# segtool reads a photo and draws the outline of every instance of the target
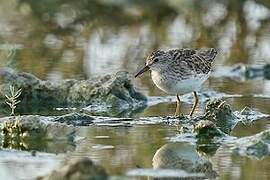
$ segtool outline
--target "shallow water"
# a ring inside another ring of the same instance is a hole
[[[216,47],[219,51],[213,70],[218,74],[226,66],[230,66],[240,63],[262,65],[269,63],[270,52],[269,39],[270,5],[269,1],[240,1],[228,0],[223,4],[218,1],[176,1],[172,0],[162,1],[103,1],[62,2],[43,1],[43,3],[28,0],[22,1],[11,0],[9,1],[0,1],[0,67],[10,67],[17,70],[31,73],[42,79],[55,81],[68,78],[84,79],[99,75],[125,70],[133,74],[144,64],[145,57],[154,49],[161,48],[190,47],[198,48],[203,47]],[[73,146],[63,144],[63,152],[68,153],[71,157],[86,156],[101,164],[112,175],[117,176],[124,175],[131,169],[152,167],[152,159],[156,151],[164,145],[171,142],[169,138],[177,136],[177,127],[173,125],[145,125],[111,127],[103,126],[78,127],[77,136],[84,137]],[[202,92],[214,92],[229,95],[223,98],[232,106],[234,111],[238,111],[247,106],[266,114],[270,114],[270,81],[263,78],[252,79],[218,76],[212,75],[204,85]],[[206,155],[211,161],[220,179],[270,179],[270,161],[269,156],[259,159],[232,155],[229,149],[225,147],[219,147],[215,153]],[[6,155],[0,151],[4,155],[12,158],[0,158],[0,174],[7,179],[33,179],[36,175],[37,170],[41,175],[52,169],[51,164],[58,165],[59,159],[50,156],[51,163],[43,162],[45,158],[33,159],[33,163],[17,165],[16,157],[17,151]],[[166,116],[174,113],[175,101],[174,96],[169,96],[155,87],[148,73],[138,79],[134,80],[136,87],[152,98],[157,97],[161,102],[154,101],[143,111],[133,115],[134,117],[155,116]],[[231,135],[238,137],[248,136],[270,128],[269,118],[265,118],[250,125],[237,125]],[[77,110],[58,110],[65,107],[44,108],[41,104],[40,108],[32,107],[22,107],[18,113],[25,114],[58,115]],[[188,113],[192,105],[191,99],[183,97],[182,109],[184,113]],[[59,146],[48,146],[36,148],[42,152],[55,153]],[[205,102],[203,100],[197,109],[196,114],[202,114]],[[18,173],[12,174],[14,166]],[[5,117],[9,112],[0,115]],[[27,171],[27,177],[22,174]],[[22,161],[28,161],[28,157]]]

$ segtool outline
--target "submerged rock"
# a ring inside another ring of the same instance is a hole
[[[22,93],[20,97],[21,104],[26,105],[31,105],[35,104],[44,106],[45,105],[49,106],[64,105],[62,106],[71,105],[94,105],[103,107],[107,110],[115,110],[119,111],[128,110],[133,110],[145,106],[147,99],[144,95],[136,91],[127,72],[119,72],[113,75],[106,75],[102,77],[98,77],[87,80],[64,80],[57,82],[43,81],[31,74],[27,73],[18,73],[10,69],[0,69],[0,93],[0,105],[4,105],[5,94],[8,94],[10,84],[18,88],[22,88]]]
[[[88,158],[79,158],[81,159],[72,160],[68,162],[63,166],[58,169],[53,171],[52,173],[47,176],[41,177],[37,179],[41,180],[87,180],[104,180],[108,179],[108,176],[105,170],[102,166],[95,164]]]
[[[235,141],[233,147],[233,152],[238,155],[245,156],[253,157],[259,159],[263,158],[265,156],[270,155],[270,130],[266,130],[262,132],[252,136],[240,138]]]
[[[217,174],[213,169],[211,162],[210,162],[206,159],[200,156],[199,155],[196,150],[196,146],[189,143],[183,142],[179,143],[172,143],[166,144],[156,151],[156,152],[153,158],[153,168],[158,169],[178,169],[183,170],[189,173],[203,173],[204,175],[205,176],[201,179],[210,178],[214,178],[218,175]],[[198,179],[198,176],[197,178],[194,179]]]

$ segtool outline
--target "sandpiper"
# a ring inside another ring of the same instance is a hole
[[[185,49],[173,49],[165,51],[161,50],[154,51],[147,57],[145,66],[135,75],[135,78],[147,71],[150,70],[152,79],[155,85],[160,89],[167,93],[176,95],[177,99],[177,104],[175,114],[176,117],[181,116],[180,111],[180,99],[179,95],[192,92],[194,96],[195,100],[193,106],[189,115],[192,116],[196,107],[198,103],[198,97],[196,91],[198,91],[203,83],[208,79],[213,61],[217,55],[217,51],[213,48],[202,50],[198,50],[183,48]]]

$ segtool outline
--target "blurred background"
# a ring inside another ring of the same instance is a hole
[[[210,0],[157,0],[153,1],[135,0],[83,0],[79,1],[65,0],[44,0],[40,1],[32,0],[0,0],[0,66],[8,66],[23,71],[30,72],[43,79],[58,79],[69,78],[84,79],[96,75],[113,72],[124,69],[134,73],[143,62],[148,53],[155,49],[161,48],[190,47],[194,48],[209,47],[215,47],[220,51],[216,64],[221,65],[231,65],[237,63],[263,64],[270,61],[270,26],[270,0],[222,0],[218,1]]]

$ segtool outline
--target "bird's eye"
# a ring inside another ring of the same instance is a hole
[[[154,62],[158,62],[159,60],[160,59],[156,58],[155,57]]]

